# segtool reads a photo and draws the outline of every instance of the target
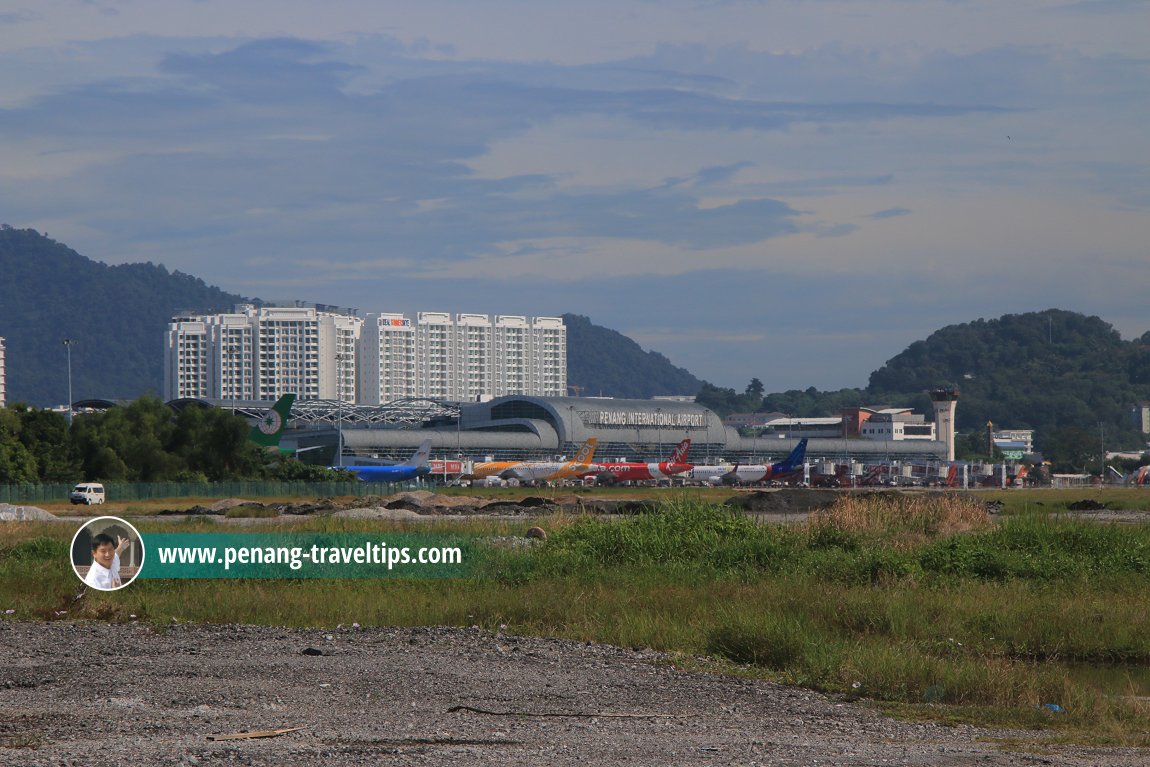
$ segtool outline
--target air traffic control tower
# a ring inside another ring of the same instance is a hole
[[[939,440],[945,441],[947,448],[946,453],[948,462],[955,462],[955,416],[956,404],[959,394],[958,388],[953,387],[931,389],[928,393],[933,403],[935,416],[936,430]]]

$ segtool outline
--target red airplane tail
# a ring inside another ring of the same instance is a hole
[[[951,488],[955,487],[957,483],[957,464],[952,464],[949,469],[947,475],[945,482],[945,486]]]
[[[669,464],[687,463],[688,459],[691,442],[691,438],[685,438],[673,450],[668,461]]]

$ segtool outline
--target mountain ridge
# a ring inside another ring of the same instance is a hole
[[[960,429],[974,434],[983,430],[987,421],[1006,428],[1034,428],[1042,445],[1063,441],[1069,454],[1074,443],[1133,445],[1146,440],[1134,429],[1129,409],[1137,401],[1150,401],[1150,331],[1129,342],[1104,320],[1057,308],[948,325],[909,345],[870,374],[866,387],[825,392],[811,388],[766,394],[758,378],[742,394],[710,384],[622,334],[573,313],[562,314],[568,329],[568,383],[581,394],[632,398],[697,394],[699,402],[723,415],[738,411],[780,411],[797,417],[838,414],[842,406],[887,403],[931,412],[926,390],[942,385],[957,385],[961,392],[957,417]],[[111,266],[92,260],[34,230],[0,225],[0,333],[7,339],[8,401],[50,407],[67,401],[67,355],[70,350],[74,401],[87,398],[130,399],[162,389],[163,333],[177,310],[230,311],[235,304],[260,302],[207,285],[202,279],[149,262]],[[76,340],[66,351],[62,344],[64,338]]]
[[[231,310],[235,304],[261,302],[211,286],[201,279],[148,262],[111,266],[88,258],[39,232],[0,224],[0,232],[0,326],[0,337],[7,338],[8,401],[51,407],[68,401],[68,357],[70,352],[73,401],[89,398],[131,399],[146,393],[160,393],[163,383],[163,337],[172,316],[182,309],[205,313]],[[562,315],[568,327],[568,380],[586,392],[621,397],[648,397],[657,394],[695,394],[702,381],[656,352],[645,351],[630,338],[573,313]],[[62,343],[65,338],[76,341],[66,350]]]

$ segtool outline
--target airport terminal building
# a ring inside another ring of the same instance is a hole
[[[683,438],[691,438],[691,463],[758,463],[782,458],[798,443],[799,435],[778,434],[747,438],[704,405],[684,401],[522,396],[512,395],[480,403],[457,403],[403,423],[370,418],[344,407],[342,413],[326,412],[305,423],[293,415],[292,428],[285,436],[285,443],[300,448],[334,445],[342,437],[346,464],[356,457],[405,458],[426,438],[432,438],[433,457],[482,461],[489,457],[506,460],[539,459],[574,455],[583,442],[592,436],[599,440],[595,460],[663,461]],[[892,460],[936,461],[946,457],[946,441],[861,439],[838,437],[810,437],[807,452],[809,461],[868,462]]]

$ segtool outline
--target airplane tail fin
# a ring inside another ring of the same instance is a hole
[[[431,439],[426,439],[420,445],[416,452],[405,462],[404,466],[419,467],[427,465],[430,456],[431,448]]]
[[[1028,475],[1029,470],[1027,466],[1020,466],[1015,475],[1011,480],[1010,485],[1013,486],[1021,486],[1025,484],[1025,479]]]
[[[668,463],[673,464],[687,463],[688,459],[691,442],[691,438],[684,438],[675,448],[668,459]]]
[[[588,464],[592,462],[597,443],[597,438],[591,436],[580,448],[572,461],[573,464]]]
[[[955,487],[957,482],[957,475],[958,465],[956,463],[951,465],[948,471],[945,483],[945,487]]]
[[[782,463],[778,465],[778,472],[785,472],[793,471],[801,467],[805,459],[805,455],[808,439],[803,438]]]
[[[276,449],[279,445],[283,430],[290,417],[292,407],[297,395],[292,392],[281,396],[273,406],[262,417],[260,422],[252,428],[249,438],[258,445],[266,449]]]

